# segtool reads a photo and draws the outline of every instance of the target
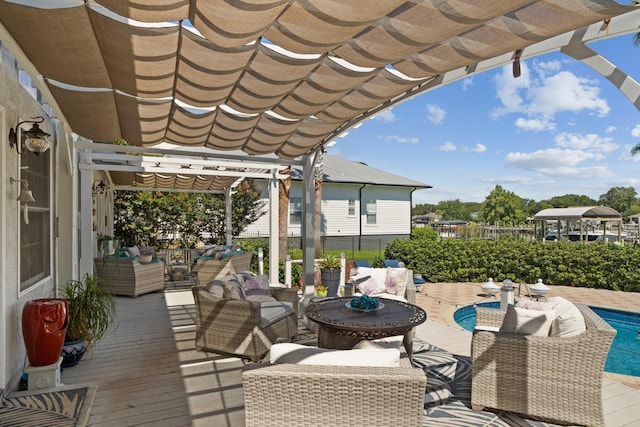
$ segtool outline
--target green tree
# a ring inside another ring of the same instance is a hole
[[[499,185],[497,185],[486,198],[484,202],[481,214],[483,219],[490,223],[502,222],[520,224],[527,218],[522,208],[523,202],[521,198],[514,193],[506,190]]]
[[[442,215],[442,220],[463,220],[470,219],[465,207],[463,203],[458,199],[453,200],[441,201],[437,206],[437,212]]]
[[[629,210],[636,200],[637,194],[636,190],[632,187],[612,187],[605,193],[600,196],[598,200],[598,203],[612,208],[616,210],[624,216],[629,215]]]
[[[224,244],[226,237],[226,211],[224,195],[204,193],[175,193],[116,191],[114,206],[114,235],[124,246],[132,246],[142,242],[156,247],[158,236],[178,236],[183,246],[192,247],[200,240],[205,238],[210,243]],[[243,180],[232,196],[232,236],[238,235],[265,213],[259,194],[251,180]]]
[[[436,211],[436,205],[430,204],[418,204],[413,207],[412,211],[412,215],[425,215]]]
[[[555,196],[548,200],[551,205],[556,208],[563,208],[577,206],[592,206],[597,204],[596,200],[593,199],[585,195],[568,194],[561,196]]]

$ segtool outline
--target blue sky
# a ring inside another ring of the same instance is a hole
[[[613,186],[634,187],[640,195],[639,156],[632,158],[629,154],[630,147],[640,141],[640,113],[626,97],[606,79],[585,65],[563,54],[553,53],[522,61],[522,77],[513,78],[511,66],[491,70],[426,93],[382,113],[352,130],[328,149],[329,153],[428,184],[434,188],[414,192],[413,204],[428,203],[457,199],[466,202],[482,202],[497,183],[521,197],[538,201],[566,194],[583,194],[596,199]],[[640,47],[633,47],[632,34],[590,44],[590,46],[636,80],[640,82]]]

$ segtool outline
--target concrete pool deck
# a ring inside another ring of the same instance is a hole
[[[437,320],[451,326],[453,330],[465,330],[455,323],[453,315],[458,308],[480,302],[499,301],[499,294],[495,297],[486,297],[481,288],[482,283],[426,283],[421,292],[417,294],[416,303],[427,311],[429,319]],[[548,296],[562,296],[568,300],[593,306],[622,310],[640,313],[640,293],[636,293],[577,287],[550,285],[551,290]],[[622,375],[604,372],[606,378],[634,389],[640,391],[640,377]],[[523,295],[527,294],[527,290],[523,286],[520,291]],[[514,283],[516,296],[518,296],[518,285]]]

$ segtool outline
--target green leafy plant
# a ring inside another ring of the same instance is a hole
[[[94,275],[85,274],[82,280],[70,280],[59,288],[58,295],[67,299],[69,307],[69,317],[66,335],[66,341],[76,341],[81,340],[85,341],[88,348],[92,348],[99,340],[103,338],[111,325],[117,320],[116,313],[116,305],[114,296],[98,286],[97,279]]]
[[[318,262],[318,268],[322,270],[335,270],[341,268],[341,262],[340,258],[332,254],[328,253]]]

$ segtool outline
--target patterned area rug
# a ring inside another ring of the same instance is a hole
[[[556,425],[537,421],[525,419],[516,414],[503,412],[475,411],[471,410],[471,361],[469,357],[455,355],[418,339],[414,339],[414,365],[424,370],[427,377],[427,385],[425,393],[423,427],[459,426],[472,427],[532,427],[550,427]]]
[[[90,410],[94,399],[97,386],[94,384],[76,385],[70,386],[63,386],[43,391],[29,391],[17,392],[10,394],[0,402],[0,426],[9,426],[40,427],[44,426],[57,427],[66,427],[87,426]]]

